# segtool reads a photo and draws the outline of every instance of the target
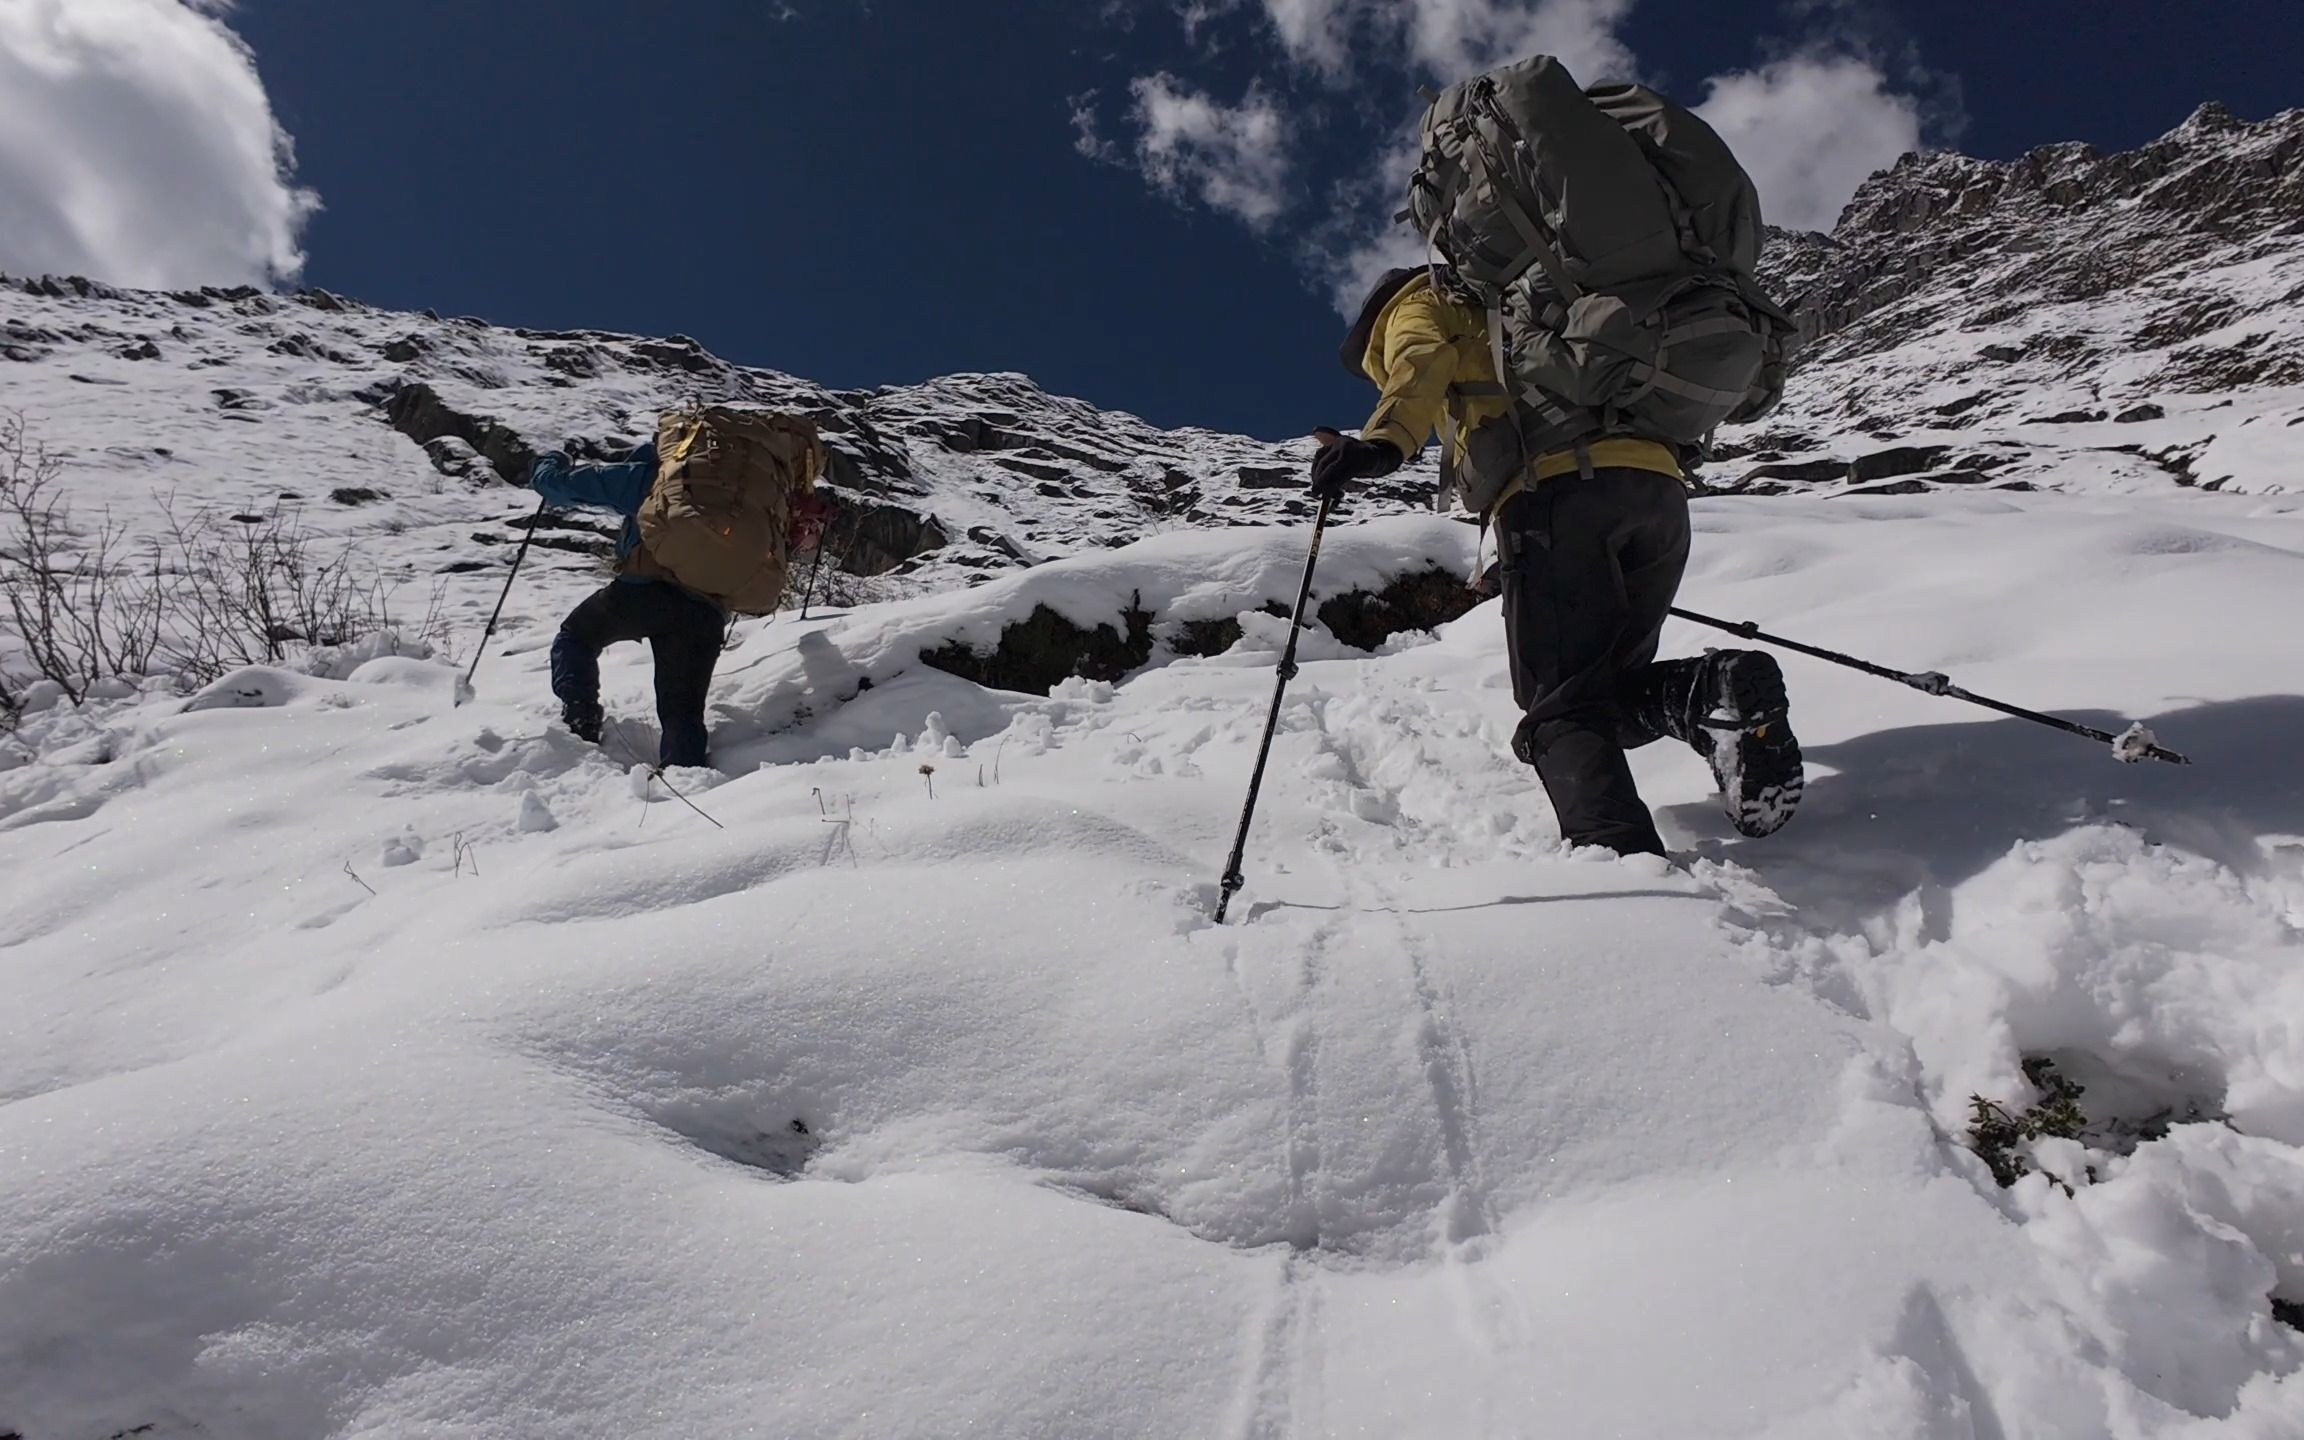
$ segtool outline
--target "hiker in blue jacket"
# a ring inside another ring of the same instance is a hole
[[[599,702],[599,653],[611,643],[647,639],[653,649],[658,717],[661,729],[660,764],[667,766],[704,766],[707,762],[706,697],[730,618],[720,607],[672,582],[646,554],[635,515],[656,481],[656,447],[651,441],[620,462],[581,463],[555,453],[535,461],[528,482],[549,505],[607,509],[625,517],[615,551],[616,578],[579,604],[563,621],[551,649],[551,683],[569,729],[582,739],[599,744],[606,718]]]

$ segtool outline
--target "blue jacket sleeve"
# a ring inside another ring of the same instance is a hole
[[[530,486],[551,506],[581,505],[610,510],[629,517],[635,514],[652,486],[656,470],[655,446],[651,443],[642,446],[627,461],[611,463],[574,463],[556,454],[537,459],[529,475]]]

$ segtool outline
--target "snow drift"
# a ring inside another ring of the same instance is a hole
[[[2304,1341],[2273,1309],[2304,1300],[2304,838],[2294,629],[2228,623],[2304,588],[2296,510],[2193,494],[2148,507],[2026,497],[1702,502],[1690,603],[2106,723],[2142,718],[2200,765],[2133,768],[2086,744],[1795,658],[1786,663],[1813,778],[1803,814],[1769,842],[1734,837],[1693,754],[1657,745],[1635,759],[1681,865],[1562,855],[1544,803],[1504,745],[1513,721],[1493,607],[1370,656],[1316,634],[1286,706],[1236,926],[1205,920],[1273,676],[1261,599],[1293,582],[1300,532],[1162,537],[961,593],[742,628],[714,696],[721,770],[655,776],[550,725],[541,628],[580,582],[548,579],[459,709],[444,664],[405,657],[235,676],[203,695],[55,704],[28,718],[0,784],[0,966],[0,1428],[48,1436],[589,1435],[2284,1435],[2304,1408]],[[917,661],[1044,603],[1088,624],[1130,595],[1244,624],[1231,650],[1035,695],[986,691]],[[2023,1110],[2039,1055],[2086,1085],[2087,1138],[2030,1142],[2031,1174],[2003,1191],[1967,1145],[1971,1095]],[[1342,529],[1329,551],[1333,587],[1463,555],[1464,527],[1408,518]],[[634,754],[649,753],[644,659],[612,651],[607,697]]]

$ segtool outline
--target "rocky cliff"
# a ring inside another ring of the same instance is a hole
[[[2078,143],[2050,145],[2006,164],[1951,154],[1909,155],[1862,186],[1830,236],[1778,232],[1766,267],[1774,289],[1791,300],[1807,339],[1782,409],[1763,423],[1727,437],[1712,484],[1750,491],[1837,484],[1903,490],[1983,483],[2062,488],[2175,484],[2257,491],[2304,489],[2297,456],[2304,405],[2304,110],[2250,124],[2208,104],[2167,135],[2133,152],[2105,154]]]

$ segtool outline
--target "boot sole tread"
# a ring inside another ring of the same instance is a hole
[[[1714,738],[1712,766],[1730,822],[1740,835],[1755,839],[1773,833],[1791,820],[1804,791],[1804,768],[1799,744],[1788,723],[1788,701],[1781,669],[1771,654],[1755,651],[1741,653],[1726,669],[1722,689],[1733,718]]]

